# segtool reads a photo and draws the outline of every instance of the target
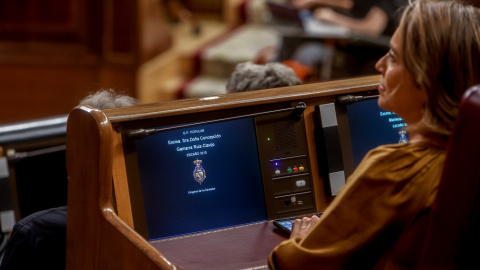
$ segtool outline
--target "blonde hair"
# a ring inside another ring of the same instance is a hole
[[[398,30],[402,37],[403,55],[403,60],[414,81],[428,96],[422,121],[409,128],[429,137],[438,139],[443,143],[448,141],[457,112],[459,103],[463,94],[468,87],[480,83],[480,69],[479,65],[480,53],[480,1],[466,0],[417,0],[406,7],[403,13]]]

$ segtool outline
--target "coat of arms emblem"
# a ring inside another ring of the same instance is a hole
[[[195,166],[193,173],[193,176],[196,182],[197,182],[201,185],[203,181],[204,181],[206,177],[206,173],[204,169],[201,165],[202,161],[197,158],[198,159],[192,162],[196,165]]]

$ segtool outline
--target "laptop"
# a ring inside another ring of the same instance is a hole
[[[290,33],[302,33],[312,37],[327,38],[348,38],[352,35],[350,29],[342,26],[321,22],[313,17],[313,13],[309,10],[300,10],[298,9],[290,3],[282,3],[272,0],[268,0],[266,3],[269,10],[272,16],[272,20],[273,22],[281,32]]]

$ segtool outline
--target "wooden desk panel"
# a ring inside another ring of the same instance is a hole
[[[222,95],[215,98],[183,100],[164,103],[151,104],[101,111],[85,106],[74,108],[69,117],[67,127],[67,168],[69,176],[67,243],[67,269],[178,269],[176,265],[192,270],[198,262],[207,263],[213,262],[212,267],[202,269],[212,269],[217,266],[221,269],[228,269],[227,265],[236,268],[259,266],[265,265],[269,253],[284,237],[275,233],[271,223],[248,226],[169,241],[157,241],[149,242],[133,229],[128,194],[128,180],[126,176],[124,163],[118,161],[124,158],[119,146],[121,139],[116,128],[126,124],[140,127],[151,120],[168,122],[171,117],[189,117],[201,113],[216,115],[234,110],[250,110],[254,107],[268,108],[280,104],[295,104],[301,101],[308,104],[304,114],[308,145],[311,161],[311,168],[318,211],[322,211],[329,203],[329,199],[323,192],[323,181],[318,173],[315,140],[313,136],[315,128],[314,109],[316,105],[332,102],[336,95],[376,90],[380,76],[371,76],[362,78],[291,87]],[[219,247],[221,252],[210,253],[216,258],[208,259],[208,253],[194,253],[199,249],[203,251],[214,250]],[[259,252],[249,253],[253,250]]]

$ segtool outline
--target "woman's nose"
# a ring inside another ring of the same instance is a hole
[[[384,62],[386,57],[386,55],[382,57],[377,61],[377,63],[375,65],[375,69],[381,73],[383,74],[384,70],[385,70],[385,66]]]

